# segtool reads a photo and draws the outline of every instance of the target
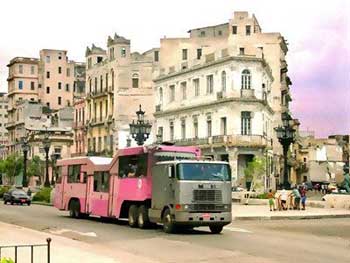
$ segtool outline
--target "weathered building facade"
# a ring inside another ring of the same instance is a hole
[[[287,75],[287,65],[285,57],[288,50],[286,40],[278,33],[263,33],[254,15],[250,17],[247,12],[235,12],[233,17],[228,23],[190,30],[189,38],[161,38],[159,68],[154,74],[155,83],[154,87],[158,97],[155,115],[156,120],[157,132],[163,135],[163,139],[173,141],[177,143],[200,145],[205,155],[210,155],[216,158],[229,161],[231,165],[235,182],[239,184],[244,175],[244,170],[248,162],[255,156],[267,156],[268,168],[266,174],[266,186],[275,185],[275,178],[281,174],[279,161],[282,151],[273,129],[281,124],[281,112],[289,112],[289,104],[291,97],[289,91],[290,80]]]
[[[94,45],[86,50],[86,112],[87,138],[88,152],[91,154],[111,154],[118,148],[125,147],[126,141],[126,137],[129,132],[129,124],[136,114],[139,104],[142,104],[145,111],[151,115],[154,109],[152,82],[152,73],[154,65],[158,63],[155,60],[153,51],[149,51],[142,54],[135,52],[131,53],[129,40],[115,34],[114,37],[108,37],[107,44],[107,51]]]
[[[8,132],[5,125],[6,125],[8,117],[7,108],[8,110],[8,101],[7,94],[5,93],[0,93],[0,159],[1,159],[5,156],[7,152],[7,148],[6,147],[8,143]]]

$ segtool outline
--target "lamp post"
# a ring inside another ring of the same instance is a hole
[[[60,154],[58,153],[54,153],[50,155],[52,162],[52,172],[51,185],[54,185],[57,178],[56,169],[56,163],[59,158],[60,158]]]
[[[295,130],[292,126],[291,128],[291,123],[290,123],[292,119],[288,113],[282,113],[282,120],[283,126],[279,126],[275,128],[276,133],[277,137],[283,148],[284,165],[283,170],[283,188],[288,189],[290,188],[290,185],[288,175],[288,153],[289,147],[295,140]]]
[[[50,187],[49,173],[48,169],[49,163],[49,156],[50,142],[49,135],[46,128],[46,132],[43,141],[42,140],[45,153],[46,167],[46,172],[44,186],[46,187]]]
[[[137,119],[135,123],[134,119],[130,125],[129,123],[130,129],[130,133],[132,137],[137,143],[140,146],[144,144],[144,143],[149,137],[151,130],[152,125],[148,122],[150,121],[145,121],[144,118],[145,111],[142,111],[141,106],[140,104],[139,107],[139,111],[136,112],[137,116]]]
[[[27,187],[28,186],[27,173],[27,156],[29,149],[28,139],[25,137],[22,138],[22,143],[23,159],[23,172],[22,185],[23,187]]]

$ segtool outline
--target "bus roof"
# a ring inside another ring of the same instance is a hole
[[[157,162],[156,165],[162,164],[166,164],[181,163],[200,163],[217,164],[225,164],[229,165],[229,163],[224,161],[219,161],[203,160],[191,160],[185,159],[183,160],[177,160],[165,161]]]
[[[58,160],[58,164],[59,163],[70,161],[74,161],[83,160],[81,161],[87,160],[91,161],[94,165],[109,165],[113,159],[113,158],[106,157],[94,156],[79,156],[81,157],[76,157],[65,159]]]

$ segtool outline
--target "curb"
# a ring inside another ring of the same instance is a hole
[[[50,203],[36,201],[32,201],[31,204],[39,205],[48,206],[54,206]]]
[[[233,221],[244,221],[263,220],[299,220],[318,219],[325,219],[344,218],[350,218],[350,214],[341,214],[337,215],[303,215],[297,216],[299,215],[293,216],[241,216],[233,217]]]

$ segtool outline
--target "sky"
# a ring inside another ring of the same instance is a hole
[[[13,0],[0,2],[0,91],[7,91],[6,78],[8,74],[6,65],[14,56],[38,57],[40,48],[67,49],[69,58],[78,61],[84,61],[85,47],[93,43],[105,49],[107,37],[115,32],[131,40],[132,50],[142,52],[154,47],[159,47],[159,38],[164,37],[186,37],[188,29],[228,22],[234,11],[247,11],[256,15],[263,32],[280,32],[289,42],[289,51],[287,57],[289,68],[288,74],[293,82],[291,89],[292,97],[291,110],[294,118],[300,119],[302,130],[314,131],[318,137],[325,137],[331,134],[350,134],[350,21],[346,14],[350,12],[350,1],[344,0],[227,0],[204,1],[194,0],[178,0],[174,1],[158,0],[137,1],[105,0],[94,1],[88,0]]]

